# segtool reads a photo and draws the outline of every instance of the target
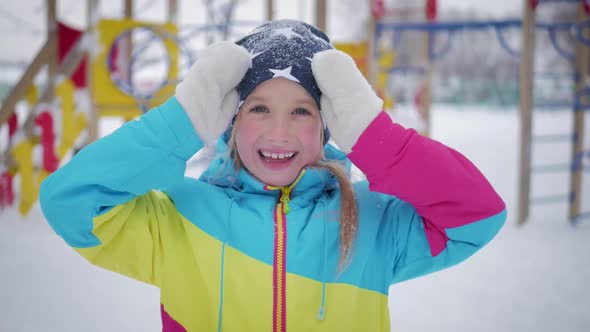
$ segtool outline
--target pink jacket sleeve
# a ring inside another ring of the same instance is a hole
[[[441,253],[447,246],[449,239],[448,230],[470,224],[505,212],[505,204],[484,176],[468,159],[458,152],[436,141],[418,134],[415,130],[405,128],[396,123],[383,111],[369,126],[359,138],[348,157],[367,177],[371,191],[392,195],[412,205],[422,219],[424,231],[433,257]],[[502,225],[506,216],[502,216]]]

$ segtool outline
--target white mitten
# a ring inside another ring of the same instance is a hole
[[[177,85],[175,94],[176,98],[190,118],[197,133],[205,145],[214,145],[219,137],[227,128],[236,110],[239,100],[238,93],[236,87],[242,79],[249,68],[251,63],[250,55],[246,49],[228,40],[211,45],[201,53],[198,59],[189,70],[183,81]]]
[[[353,59],[347,54],[338,50],[332,49],[315,54],[312,60],[312,71],[315,79],[322,93],[320,101],[322,113],[325,119],[332,138],[343,152],[349,153],[361,134],[382,110],[383,102],[376,94],[358,69]]]

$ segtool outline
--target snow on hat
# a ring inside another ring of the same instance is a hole
[[[236,42],[249,51],[252,60],[252,64],[237,88],[240,98],[240,105],[259,84],[267,80],[278,77],[283,77],[300,84],[312,97],[320,108],[321,92],[314,78],[311,67],[311,60],[316,53],[333,48],[328,37],[320,30],[306,23],[294,20],[278,20],[268,22],[258,27],[245,37]],[[329,140],[329,133],[322,116],[324,127],[324,144]],[[230,126],[228,133],[232,131]]]

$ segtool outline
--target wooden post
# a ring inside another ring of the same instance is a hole
[[[272,0],[267,0],[266,11],[266,20],[269,21],[273,20],[274,16],[274,1]]]
[[[521,35],[522,46],[521,48],[520,71],[520,153],[519,176],[519,187],[517,223],[521,225],[525,223],[529,215],[530,193],[531,146],[533,103],[533,81],[534,59],[534,38],[535,12],[529,0],[523,0],[524,6],[524,14]]]
[[[575,167],[571,170],[570,177],[570,191],[571,197],[569,207],[569,220],[573,223],[581,212],[582,182],[583,167],[581,158],[584,151],[584,119],[586,108],[590,103],[590,99],[586,93],[579,98],[574,98],[583,108],[574,109],[574,116],[573,131],[575,139],[572,145],[572,165]],[[588,46],[579,41],[575,45],[575,68],[577,80],[575,83],[575,93],[579,92],[588,87],[588,72],[590,69],[590,51]],[[578,5],[576,22],[579,24],[588,20],[589,16],[583,8],[583,4],[581,1]],[[590,40],[590,34],[585,27],[582,31],[583,36],[586,40]]]
[[[28,90],[33,84],[34,79],[46,64],[46,60],[54,53],[57,52],[56,47],[57,45],[52,39],[47,40],[33,60],[29,65],[20,79],[13,87],[3,102],[0,108],[0,125],[7,121],[14,111],[15,105],[24,97]]]
[[[423,48],[425,63],[425,74],[423,84],[423,90],[418,93],[422,93],[420,106],[420,114],[422,115],[424,122],[424,128],[421,133],[425,136],[431,136],[431,115],[432,93],[433,59],[431,59],[431,54],[433,51],[435,34],[430,31],[424,31],[424,44]],[[426,22],[431,23],[435,21],[437,17],[437,0],[430,0],[426,2],[424,10],[424,17]]]
[[[422,89],[424,90],[418,93],[423,93],[419,107],[424,121],[424,128],[422,131],[422,135],[429,137],[431,133],[430,131],[431,127],[431,117],[430,112],[432,100],[432,85],[433,67],[432,60],[430,55],[433,51],[434,34],[430,31],[425,31],[423,34],[423,53],[425,72]],[[425,21],[431,23],[436,17],[429,17],[428,8],[425,8],[424,13]]]
[[[44,103],[49,103],[53,101],[55,97],[55,86],[59,64],[58,57],[58,47],[57,22],[57,0],[46,0],[47,38],[47,42],[51,51],[47,57],[47,77],[45,90],[45,94],[40,98],[39,102]],[[31,137],[34,136],[34,123],[35,115],[32,110],[23,125],[23,129],[27,137]]]
[[[126,37],[122,41],[120,45],[124,51],[125,56],[122,63],[121,70],[123,72],[119,72],[120,76],[125,83],[134,90],[133,77],[133,70],[132,66],[133,58],[133,50],[134,46],[133,39],[134,30],[133,28],[129,30],[128,29]],[[124,16],[125,20],[132,20],[134,17],[134,0],[125,0]],[[132,120],[132,116],[124,116],[123,119],[126,122]],[[131,95],[132,98],[136,96]]]
[[[316,0],[315,24],[318,29],[322,31],[326,32],[327,27],[326,24],[326,14],[327,0]]]
[[[420,114],[422,115],[424,122],[424,128],[421,133],[425,136],[429,137],[431,133],[431,117],[430,113],[432,98],[432,89],[431,84],[433,73],[432,62],[430,58],[431,48],[431,39],[434,38],[433,34],[427,30],[424,34],[424,44],[423,49],[424,55],[424,64],[425,72],[422,89],[424,90],[419,93],[423,93],[419,107],[420,107]]]
[[[178,1],[176,0],[168,0],[168,4],[167,21],[169,23],[177,24],[178,18]]]
[[[377,91],[377,72],[378,70],[377,65],[376,52],[378,44],[376,32],[376,28],[377,22],[375,17],[371,13],[368,20],[367,29],[367,35],[368,40],[367,47],[368,47],[366,56],[367,58],[367,78],[372,87],[374,91]],[[367,0],[369,4],[369,8],[371,8],[373,0]]]
[[[124,17],[127,18],[132,18],[133,16],[133,0],[125,0],[124,3]]]
[[[122,66],[122,71],[121,76],[124,81],[131,86],[132,84],[132,77],[129,77],[130,72],[129,67],[131,66],[133,47],[133,30],[128,30],[127,34],[120,45],[124,51],[125,56],[124,60],[124,64]],[[133,0],[125,0],[124,5],[124,17],[127,21],[134,18]]]
[[[47,9],[47,42],[55,44],[50,47],[53,51],[49,55],[47,62],[48,67],[47,70],[47,88],[49,92],[47,96],[49,100],[42,100],[42,102],[48,102],[54,99],[55,91],[55,85],[56,75],[58,68],[58,50],[57,21],[57,0],[46,0]]]
[[[87,113],[88,117],[88,128],[87,137],[84,146],[91,143],[98,139],[99,134],[98,129],[99,116],[97,106],[94,102],[92,93],[93,89],[92,64],[92,57],[93,49],[99,45],[90,44],[86,54],[87,62],[86,75],[87,91],[89,102],[88,106],[89,108]],[[93,44],[95,39],[93,38],[96,33],[95,30],[99,14],[99,0],[87,0],[87,12],[86,10],[87,22],[86,36]]]

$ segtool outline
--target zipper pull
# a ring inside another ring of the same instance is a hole
[[[283,213],[286,214],[289,212],[290,190],[289,188],[285,188],[287,189],[282,189],[282,194],[280,200],[280,201],[282,204],[283,209]]]

